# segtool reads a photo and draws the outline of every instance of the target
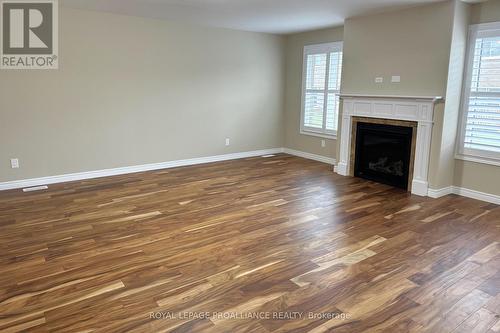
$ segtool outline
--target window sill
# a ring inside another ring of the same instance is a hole
[[[332,135],[320,133],[312,132],[310,131],[300,130],[300,134],[305,135],[317,137],[334,140],[338,139],[336,135]]]
[[[498,159],[488,158],[476,156],[457,154],[456,156],[455,154],[455,159],[471,162],[492,165],[496,166],[500,166],[500,158]]]

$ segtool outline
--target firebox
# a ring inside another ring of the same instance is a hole
[[[409,185],[410,167],[412,164],[412,140],[415,128],[411,127],[377,123],[357,122],[356,127],[355,155],[354,168],[354,176],[363,178],[397,187],[402,188],[407,190]]]

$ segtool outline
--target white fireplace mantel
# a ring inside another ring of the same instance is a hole
[[[346,98],[359,98],[382,99],[394,99],[405,100],[426,101],[430,101],[434,103],[436,103],[445,99],[441,96],[424,96],[402,95],[377,95],[355,94],[339,94],[340,97],[345,99]]]
[[[346,94],[339,95],[343,101],[343,109],[339,160],[336,170],[338,174],[346,176],[351,175],[350,171],[352,120],[353,116],[400,120],[417,122],[417,132],[415,156],[412,185],[412,193],[421,196],[427,196],[428,190],[428,174],[433,120],[434,104],[442,99],[441,97],[427,96],[394,96]]]

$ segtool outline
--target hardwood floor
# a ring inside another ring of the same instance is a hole
[[[48,191],[27,193],[12,191],[0,192],[0,332],[11,332],[295,332],[500,332],[500,206],[456,196],[432,199],[413,196],[401,190],[363,180],[335,175],[328,165],[287,155],[269,158],[254,158],[54,185]]]

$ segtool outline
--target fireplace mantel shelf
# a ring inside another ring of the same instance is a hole
[[[445,100],[442,96],[422,96],[400,95],[387,95],[353,94],[346,94],[342,93],[338,95],[342,98],[359,98],[382,99],[407,99],[423,101],[431,101],[435,103]]]

